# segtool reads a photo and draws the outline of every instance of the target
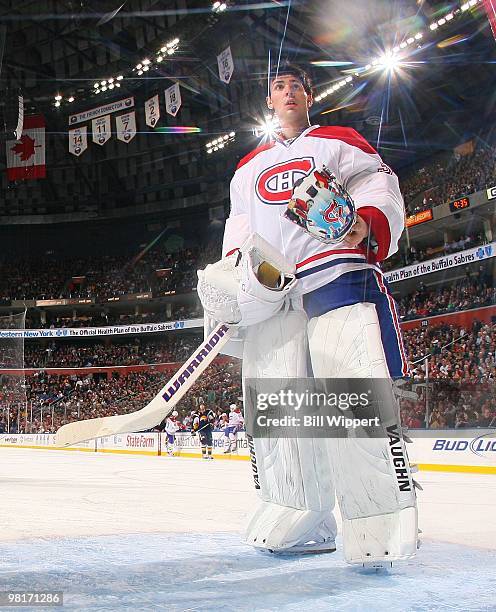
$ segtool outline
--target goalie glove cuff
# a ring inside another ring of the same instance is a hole
[[[270,288],[261,283],[257,275],[260,263],[258,251],[251,249],[243,255],[242,264],[242,276],[237,296],[237,300],[241,316],[240,325],[247,326],[259,323],[274,316],[282,307],[286,298],[297,282],[295,275],[281,272],[275,288]]]

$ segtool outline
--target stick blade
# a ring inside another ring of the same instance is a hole
[[[113,435],[121,432],[116,430],[118,425],[114,420],[110,428],[106,423],[107,416],[99,418],[73,422],[67,424],[60,427],[56,433],[55,441],[55,445],[61,447],[65,447],[97,438],[109,435]],[[128,416],[126,415],[118,415],[121,416]]]

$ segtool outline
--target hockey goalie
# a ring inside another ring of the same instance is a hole
[[[222,260],[199,272],[198,292],[203,305],[207,328],[219,321],[238,327],[238,341],[229,341],[229,352],[243,358],[243,380],[271,378],[386,379],[383,402],[393,404],[392,380],[409,374],[396,309],[379,264],[394,253],[404,226],[404,208],[397,177],[365,139],[351,128],[310,126],[308,111],[313,103],[312,88],[307,73],[289,64],[270,77],[267,105],[276,114],[281,128],[272,141],[243,157],[231,182],[231,210],[225,229]],[[253,546],[274,552],[322,552],[335,550],[336,522],[332,511],[337,498],[342,516],[344,556],[349,563],[379,565],[414,556],[418,538],[416,494],[397,412],[395,423],[383,424],[382,436],[371,438],[347,437],[337,438],[279,437],[253,439],[261,500],[247,527],[246,540]]]

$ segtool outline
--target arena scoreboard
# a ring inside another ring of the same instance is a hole
[[[449,207],[451,212],[455,212],[468,208],[470,205],[470,200],[467,196],[462,198],[458,199],[449,203]]]

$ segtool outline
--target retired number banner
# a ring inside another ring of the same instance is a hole
[[[111,125],[110,116],[106,115],[92,120],[92,139],[96,144],[103,145],[110,139],[111,135]]]
[[[159,95],[158,94],[145,101],[145,117],[146,125],[153,128],[157,123],[160,117]]]
[[[222,53],[217,56],[218,66],[220,80],[225,83],[229,83],[233,74],[234,66],[231,50],[229,45]]]
[[[167,113],[175,117],[180,109],[182,103],[180,89],[177,83],[170,87],[164,92],[165,96],[166,108]]]
[[[115,116],[116,123],[117,139],[125,142],[129,142],[135,137],[136,133],[136,118],[135,111],[133,111],[123,115]]]
[[[69,152],[74,155],[79,156],[86,150],[88,145],[87,140],[87,126],[82,126],[77,128],[69,130]]]

